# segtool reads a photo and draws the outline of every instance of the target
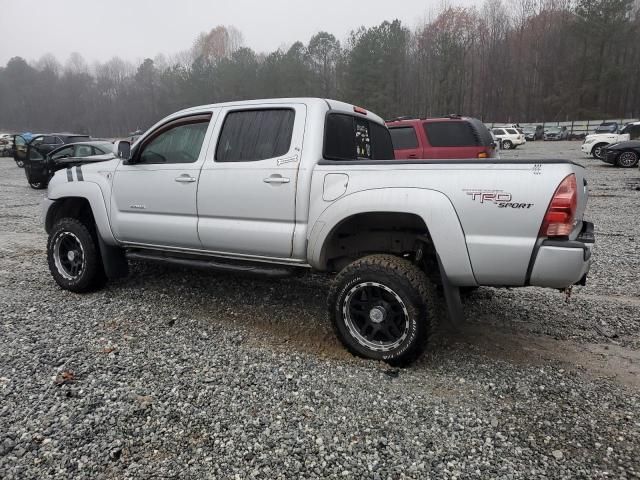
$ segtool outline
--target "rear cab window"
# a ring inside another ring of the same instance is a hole
[[[386,127],[371,120],[344,113],[329,113],[326,119],[323,158],[330,160],[348,161],[353,160],[387,160],[394,159],[393,145],[390,132]]]

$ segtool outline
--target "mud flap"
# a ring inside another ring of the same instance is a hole
[[[105,243],[98,233],[96,236],[98,240],[99,248],[103,264],[104,272],[109,280],[113,280],[127,276],[129,272],[128,266],[128,262],[123,249],[119,247],[110,246]]]
[[[441,276],[442,286],[447,306],[448,314],[451,326],[457,329],[463,325],[464,321],[464,314],[459,287],[453,286],[449,281],[439,255],[437,255],[439,269]]]

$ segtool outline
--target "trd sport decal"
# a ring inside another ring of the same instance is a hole
[[[531,203],[527,203],[513,202],[513,197],[511,193],[500,190],[491,190],[465,189],[464,192],[470,197],[472,201],[482,204],[495,205],[499,208],[525,209],[529,209],[535,204]]]

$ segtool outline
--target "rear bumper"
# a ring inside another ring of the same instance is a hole
[[[565,288],[575,284],[584,285],[592,263],[592,249],[594,244],[593,227],[592,222],[583,222],[583,227],[576,240],[554,240],[548,239],[543,241],[538,248],[532,263],[532,267],[528,285],[552,288]]]

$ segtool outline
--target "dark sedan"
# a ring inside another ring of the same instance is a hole
[[[625,141],[609,145],[607,147],[602,149],[602,160],[607,163],[621,167],[628,168],[636,167],[638,165],[640,156],[640,140],[632,140],[630,141]]]
[[[46,188],[51,177],[57,170],[85,163],[109,160],[115,158],[115,145],[107,141],[92,141],[65,145],[58,148],[47,154],[43,155],[39,149],[29,146],[27,153],[28,158],[24,161],[24,167],[28,182],[31,187],[35,189],[41,189]]]

